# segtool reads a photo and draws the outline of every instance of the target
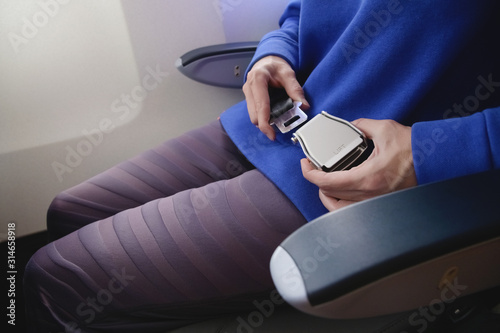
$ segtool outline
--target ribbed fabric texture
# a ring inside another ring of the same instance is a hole
[[[239,153],[222,129],[218,121],[198,130],[183,135],[105,172],[59,195],[51,206],[49,214],[49,230],[54,239],[75,230],[38,251],[27,265],[25,280],[29,317],[36,325],[32,332],[63,331],[62,327],[79,327],[83,332],[106,331],[138,331],[144,329],[167,330],[190,322],[236,311],[249,307],[259,294],[273,288],[268,266],[271,254],[282,240],[306,221],[286,197]]]

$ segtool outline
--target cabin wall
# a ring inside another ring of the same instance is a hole
[[[142,151],[216,118],[224,110],[245,97],[240,90],[207,86],[184,77],[174,66],[176,59],[185,52],[198,47],[229,42],[259,40],[265,32],[278,28],[278,20],[288,1],[284,0],[152,0],[144,1],[122,0],[44,0],[36,1],[0,0],[0,160],[0,240],[5,240],[8,222],[16,222],[17,237],[46,229],[45,215],[52,198],[60,192]]]

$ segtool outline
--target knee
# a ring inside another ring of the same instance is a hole
[[[35,258],[40,250],[39,250],[31,257],[26,266],[25,269],[23,277],[23,284],[27,290],[27,288],[28,288],[32,289],[38,280],[37,276],[39,273],[39,268],[36,263],[36,259]]]
[[[51,299],[49,296],[53,293],[50,287],[50,283],[47,283],[47,277],[52,276],[53,267],[47,254],[46,246],[37,251],[30,259],[26,265],[23,277],[23,284],[27,311],[37,312],[46,305],[47,300]]]
[[[37,252],[28,262],[25,268],[23,278],[23,282],[25,309],[27,318],[26,325],[29,332],[37,332],[41,323],[45,322],[44,318],[50,318],[44,305],[42,290],[43,288],[41,284],[42,279],[41,277],[43,270],[37,263],[38,260],[36,258],[42,255]],[[55,330],[55,332],[59,332],[61,330]],[[52,330],[55,327],[51,327]]]
[[[60,194],[54,198],[48,208],[47,213],[47,222],[50,223],[54,221],[60,220],[61,215],[67,210],[65,201],[61,200],[60,198],[61,194]]]
[[[68,203],[62,199],[60,194],[54,198],[49,207],[47,211],[46,222],[47,220],[47,228],[50,242],[62,237],[68,233],[70,225],[72,219],[70,215],[71,215],[71,210]]]
[[[31,291],[40,290],[45,281],[47,276],[50,276],[55,266],[47,254],[47,246],[40,249],[31,257],[26,266],[24,273],[23,282],[25,289]]]
[[[75,322],[70,314],[74,304],[77,300],[65,287],[65,277],[61,272],[59,265],[52,261],[49,254],[50,243],[36,252],[28,262],[25,268],[23,280],[24,296],[28,330],[30,332],[68,332],[67,327]]]
[[[67,195],[63,192],[55,197],[48,208],[46,217],[49,240],[52,241],[56,240],[73,232],[95,220],[97,218],[87,215],[84,209],[72,201],[68,200]]]

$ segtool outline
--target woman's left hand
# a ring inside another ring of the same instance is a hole
[[[377,196],[417,185],[416,177],[413,162],[411,143],[411,127],[404,126],[392,120],[359,119],[351,122],[358,128],[370,139],[374,142],[374,150],[367,160],[358,166],[346,171],[340,171],[327,173],[321,170],[315,169],[307,159],[301,160],[302,173],[305,178],[319,187],[319,195],[322,202],[327,209],[332,211],[356,202]]]

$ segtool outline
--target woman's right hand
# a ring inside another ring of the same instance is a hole
[[[289,96],[292,100],[302,102],[302,110],[308,110],[309,104],[305,98],[303,89],[297,80],[295,73],[286,60],[276,56],[267,56],[256,62],[248,73],[246,82],[243,87],[251,122],[255,125],[271,140],[275,140],[276,135],[273,128],[269,125],[270,111],[269,87],[280,88],[284,88]]]

